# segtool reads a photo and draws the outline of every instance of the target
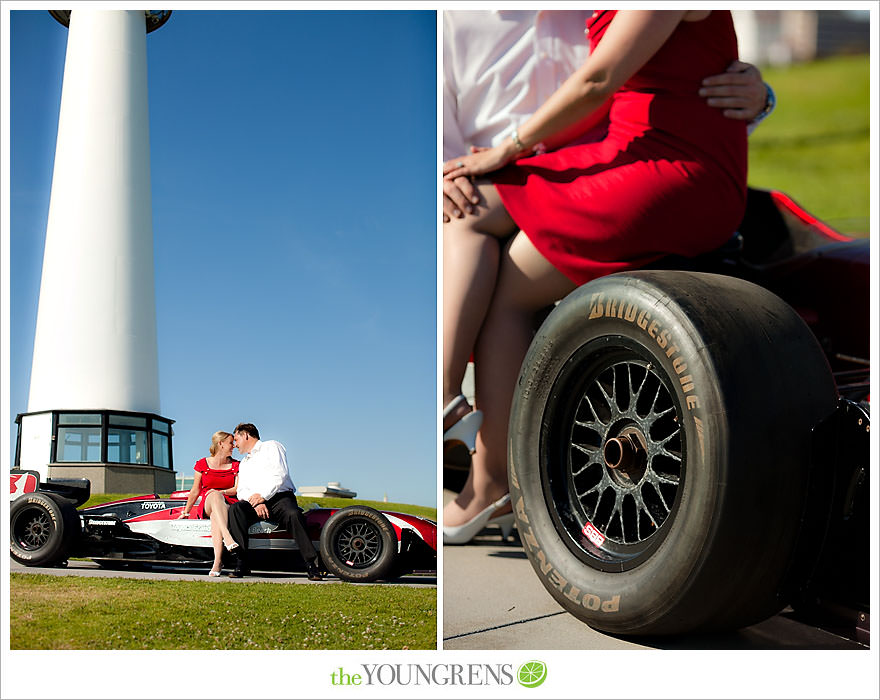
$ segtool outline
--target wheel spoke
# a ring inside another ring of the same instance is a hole
[[[616,515],[616,518],[620,532],[620,539],[625,542],[626,538],[626,528],[623,516],[622,506],[623,494],[619,491],[615,491],[615,503],[613,515],[613,519]]]
[[[675,486],[678,486],[680,482],[680,477],[673,475],[666,475],[655,472],[654,477],[658,482]]]
[[[680,456],[674,454],[670,452],[665,449],[666,444],[672,439],[680,436],[680,429],[676,429],[673,433],[668,436],[657,442],[658,447],[669,457],[676,458],[680,460]]]
[[[382,547],[380,533],[372,523],[364,521],[353,521],[341,529],[336,539],[336,548],[341,559],[354,568],[364,568],[375,562],[381,553]]]
[[[595,449],[590,449],[589,447],[576,443],[572,443],[572,447],[578,450],[587,456],[592,458],[595,454]]]
[[[585,394],[584,399],[587,408],[588,408],[594,419],[592,424],[597,426],[598,429],[603,429],[607,424],[599,417],[599,413],[597,412],[592,400],[587,396]]]
[[[670,407],[662,411],[656,412],[652,411],[649,417],[652,421],[652,422],[657,420],[675,411],[674,407]]]
[[[649,417],[653,417],[657,415],[655,408],[656,408],[657,402],[661,394],[663,387],[662,383],[658,383],[657,389],[651,406]]]
[[[572,523],[571,528],[579,530],[587,521],[608,540],[619,545],[638,545],[659,531],[670,514],[682,479],[683,459],[681,450],[682,430],[672,394],[652,365],[639,359],[617,360],[597,369],[583,389],[571,423],[567,475],[573,508],[581,514]],[[620,469],[606,465],[603,450],[610,438],[619,438],[626,432],[641,435],[639,448],[644,456]]]
[[[606,400],[613,414],[616,406],[616,402],[613,396],[615,394],[613,376],[612,372],[612,379],[611,383],[612,391],[611,395],[609,395],[605,388],[604,384],[601,381],[596,384],[599,389]]]
[[[602,423],[598,421],[583,421],[575,420],[574,425],[578,427],[585,428],[598,432],[604,430],[607,424]]]
[[[40,508],[30,508],[20,513],[13,524],[12,536],[21,548],[31,551],[37,550],[44,546],[48,543],[54,528],[54,524],[48,513]]]
[[[671,507],[667,504],[663,495],[661,491],[655,488],[655,492],[658,496],[664,508],[667,515],[671,511]]]

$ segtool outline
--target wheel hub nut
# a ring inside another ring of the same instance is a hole
[[[631,436],[626,435],[618,438],[609,439],[605,444],[603,453],[606,465],[611,469],[623,468],[624,469],[633,464],[636,457],[636,446]]]
[[[644,472],[647,454],[645,440],[638,429],[631,427],[621,431],[618,437],[608,439],[603,446],[603,455],[606,467],[627,481],[638,482]]]

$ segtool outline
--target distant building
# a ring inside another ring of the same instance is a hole
[[[190,490],[194,482],[194,474],[184,475],[178,472],[176,479],[176,490],[180,491],[185,490]]]
[[[740,59],[760,65],[782,65],[840,54],[867,53],[870,45],[869,28],[870,13],[866,10],[733,10],[732,14],[738,37]]]
[[[308,497],[323,498],[327,497],[344,498],[356,498],[357,492],[345,488],[341,486],[340,482],[328,482],[326,486],[311,486],[299,487],[297,490],[299,494],[304,497]]]

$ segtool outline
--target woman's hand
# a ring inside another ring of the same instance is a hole
[[[186,512],[182,510],[177,519],[185,519],[189,517],[189,513]]]
[[[500,169],[509,163],[517,153],[503,142],[501,145],[491,148],[475,150],[472,154],[451,160],[444,163],[443,170],[444,179],[451,180],[456,178],[482,175]]]

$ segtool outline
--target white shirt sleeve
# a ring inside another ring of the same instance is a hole
[[[466,154],[470,146],[496,146],[537,109],[588,58],[589,46],[584,33],[590,12],[577,10],[445,10],[443,16],[443,151],[445,160]]]
[[[282,490],[295,490],[289,474],[285,448],[279,443],[275,441],[261,441],[246,459],[240,464],[239,499],[248,499],[254,494],[260,494],[266,501]]]
[[[443,78],[443,157],[444,161],[467,154],[468,145],[459,123],[458,104],[458,91],[456,85],[454,70],[454,58],[450,39],[444,41]],[[444,29],[446,37],[451,37],[454,31],[450,16],[448,12],[444,14]]]

